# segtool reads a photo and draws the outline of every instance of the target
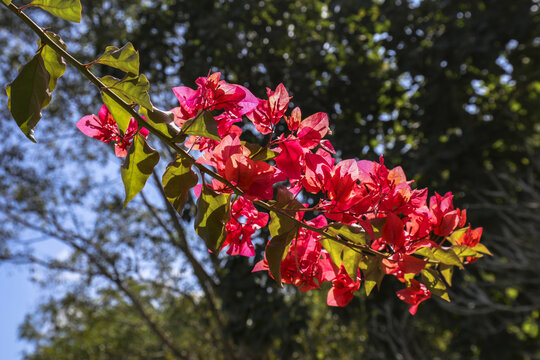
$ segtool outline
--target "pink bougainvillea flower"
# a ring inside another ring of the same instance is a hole
[[[421,272],[425,267],[426,262],[423,260],[410,255],[395,254],[390,257],[382,260],[382,266],[385,274],[391,274],[395,276],[402,282],[405,282],[405,274],[417,274]]]
[[[240,85],[230,84],[220,79],[222,73],[216,72],[205,77],[201,77],[196,80],[198,88],[195,90],[184,86],[172,88],[181,106],[175,110],[175,114],[177,115],[178,121],[191,119],[201,111],[223,110],[232,114],[238,117],[252,111],[258,105],[259,101],[248,89]]]
[[[295,107],[292,111],[290,116],[289,117],[285,117],[286,122],[290,131],[296,131],[298,128],[300,124],[301,120],[301,111],[299,107]]]
[[[127,129],[123,137],[116,122],[106,106],[107,105],[103,105],[99,112],[98,116],[94,115],[89,115],[85,116],[78,121],[76,125],[79,129],[82,132],[86,135],[99,140],[105,143],[116,142],[115,147],[115,155],[118,157],[125,157],[131,145],[136,134],[139,133],[146,138],[150,132],[145,128],[138,129],[138,124],[135,118],[131,118]]]
[[[273,131],[274,127],[284,115],[288,107],[291,96],[290,98],[284,85],[280,83],[277,87],[275,91],[267,88],[267,92],[268,100],[259,100],[257,107],[251,112],[246,114],[248,118],[252,121],[258,131],[263,134],[268,134]]]
[[[298,181],[301,177],[303,161],[304,159],[305,150],[297,139],[292,141],[285,141],[279,144],[280,154],[274,159],[278,168],[290,179],[291,183]]]
[[[399,299],[410,305],[409,309],[410,315],[415,315],[415,314],[420,303],[430,298],[431,297],[431,293],[424,284],[421,283],[414,279],[410,279],[410,286],[404,289],[397,291],[397,295]]]
[[[244,191],[244,196],[250,200],[267,200],[272,198],[273,194],[273,185],[277,182],[285,180],[286,176],[279,170],[264,161],[255,161],[250,158],[251,152],[246,147],[241,144],[238,134],[233,133],[225,136],[219,144],[215,148],[212,154],[206,154],[201,163],[205,163],[216,167],[218,173],[237,186]]]
[[[226,225],[227,237],[222,247],[230,246],[227,252],[230,255],[240,255],[250,257],[255,255],[255,251],[251,239],[256,230],[266,226],[269,218],[268,214],[257,211],[252,202],[240,197],[232,206],[231,213],[231,217],[229,221]]]
[[[138,131],[138,126],[137,122],[135,118],[131,118],[127,129],[124,136],[115,146],[115,153],[117,157],[123,157],[127,156],[128,150],[132,143],[134,138]],[[139,132],[143,137],[147,138],[149,131],[145,128],[141,128]]]
[[[319,145],[321,140],[329,133],[329,123],[327,114],[320,112],[308,117],[301,122],[298,128],[297,136],[301,143],[303,147],[311,149]]]
[[[439,236],[447,236],[454,231],[460,222],[460,211],[454,209],[452,201],[453,195],[449,192],[442,196],[436,193],[430,199],[429,206],[432,216],[431,220],[433,227],[433,232]]]
[[[327,252],[323,250],[319,241],[320,235],[308,230],[301,228],[297,236],[292,242],[286,255],[281,264],[280,270],[283,283],[296,285],[301,291],[307,291],[320,288],[321,282],[330,281],[336,276],[337,269],[333,264]],[[317,217],[305,223],[309,225],[317,227],[325,226],[327,222],[323,215]],[[253,271],[269,270],[266,259],[256,264]]]
[[[327,297],[327,304],[330,306],[342,307],[347,305],[352,299],[354,295],[354,291],[356,291],[360,288],[361,284],[361,274],[359,271],[355,280],[351,279],[351,278],[346,271],[344,266],[342,264],[339,271],[332,281],[332,287],[329,291]]]
[[[78,121],[76,125],[78,129],[86,135],[106,143],[110,143],[112,141],[118,141],[121,136],[116,122],[107,108],[104,104],[97,115],[86,115]]]

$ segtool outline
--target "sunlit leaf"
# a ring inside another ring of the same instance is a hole
[[[166,197],[179,214],[181,215],[188,196],[189,189],[196,185],[198,181],[198,177],[191,168],[191,163],[179,154],[174,161],[169,164],[162,178],[162,182]]]
[[[348,225],[338,224],[333,224],[328,227],[327,231],[330,235],[337,236],[351,243],[358,245],[366,245],[366,233],[361,227],[357,227]]]
[[[347,272],[352,279],[356,278],[359,265],[363,255],[357,250],[351,248],[332,239],[325,238],[321,240],[323,246],[329,253],[332,260],[338,267],[344,265]],[[333,224],[327,228],[327,234],[338,237],[350,243],[361,245],[366,244],[366,234],[362,228],[358,228],[341,224]]]
[[[197,202],[197,214],[194,225],[198,235],[205,240],[208,249],[214,252],[218,252],[221,248],[226,237],[226,232],[225,225],[228,221],[230,216],[230,194],[225,194],[217,193],[205,186],[203,186],[201,193]]]
[[[31,6],[35,6],[39,7],[48,12],[54,15],[63,19],[77,23],[81,21],[81,9],[82,11],[80,0],[35,0],[30,3]]]
[[[426,286],[432,293],[434,295],[438,296],[447,301],[450,302],[449,296],[447,292],[446,286],[436,271],[432,269],[423,269],[421,275],[422,273],[422,281]]]
[[[473,249],[475,248],[471,248],[465,245],[456,245],[452,247],[455,254],[459,257],[473,256],[474,257],[482,257],[484,256]]]
[[[148,91],[149,89],[149,82],[145,75],[140,75],[136,77],[132,76],[127,76],[123,79],[118,79],[108,75],[100,79],[107,87],[128,103],[133,103],[138,104],[147,109],[152,109],[152,105]]]
[[[49,89],[50,76],[45,66],[43,59],[38,52],[27,64],[22,67],[14,81],[7,85],[6,90],[8,97],[8,106],[11,113],[17,124],[22,131],[31,141],[36,142],[34,135],[34,130],[42,115],[41,111],[51,100],[51,92]]]
[[[185,122],[182,127],[182,130],[185,134],[197,136],[202,136],[214,140],[219,141],[220,137],[218,132],[217,123],[210,112],[204,112],[203,114]]]
[[[463,269],[462,263],[459,257],[454,250],[455,246],[449,249],[437,248],[433,248],[431,249],[426,247],[418,249],[415,254],[423,256],[430,260],[434,260],[439,262],[443,264],[457,266],[461,269]]]
[[[56,87],[58,79],[64,74],[66,67],[66,63],[64,59],[55,51],[50,46],[43,44],[40,39],[39,42],[41,49],[41,56],[43,60],[45,68],[49,74],[50,77],[48,86],[51,94]],[[66,49],[66,45],[63,41],[59,35],[52,32],[46,32],[47,36],[50,38],[65,50]]]
[[[461,238],[466,232],[469,229],[467,228],[462,228],[452,232],[450,236],[447,237],[447,238],[452,244],[456,244],[457,240]]]
[[[119,128],[123,132],[125,132],[129,125],[132,115],[125,109],[115,101],[107,94],[103,93],[102,95],[102,99],[117,123]]]
[[[144,137],[139,134],[137,134],[134,139],[124,163],[121,168],[121,176],[124,184],[126,197],[125,196],[124,207],[143,189],[148,178],[159,161],[159,153],[148,145]]]
[[[150,110],[142,107],[138,110],[145,118],[148,123],[163,134],[171,138],[176,136],[179,132],[178,126],[174,124],[174,114],[169,111],[164,111],[154,107]]]
[[[472,249],[477,252],[480,253],[486,254],[492,256],[494,256],[493,255],[488,248],[484,245],[480,243],[473,247]]]
[[[343,264],[351,279],[356,279],[359,266],[359,264],[362,258],[362,254],[358,251],[350,248],[334,240],[326,238],[319,240],[323,246],[328,252],[333,262],[339,267]]]
[[[105,51],[94,63],[104,64],[105,65],[116,68],[125,72],[137,75],[139,74],[139,55],[138,51],[136,51],[131,43],[128,43],[121,48],[118,48],[114,46],[108,46]]]
[[[450,287],[452,284],[452,278],[454,267],[450,265],[441,264],[439,267],[439,270],[445,280],[448,284]]]

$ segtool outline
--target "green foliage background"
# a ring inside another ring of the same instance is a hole
[[[153,103],[162,108],[177,106],[170,88],[182,84],[192,86],[196,77],[220,70],[228,81],[244,84],[262,98],[265,88],[284,82],[305,116],[322,110],[330,115],[333,134],[331,140],[342,158],[354,157],[375,160],[382,152],[389,167],[401,165],[419,187],[429,186],[440,193],[453,190],[457,206],[467,208],[472,226],[483,226],[485,243],[495,255],[455,274],[451,304],[436,300],[423,304],[414,318],[395,296],[396,284],[387,281],[368,298],[359,294],[347,308],[327,308],[324,291],[305,294],[290,288],[279,290],[265,274],[250,274],[252,263],[245,259],[208,257],[203,242],[187,230],[195,212],[192,199],[182,218],[173,217],[155,191],[147,190],[124,211],[118,164],[112,153],[76,131],[74,114],[96,113],[100,107],[98,94],[69,67],[35,134],[40,145],[26,144],[5,109],[1,109],[0,196],[0,252],[2,261],[38,265],[49,270],[45,288],[59,288],[22,324],[20,336],[36,346],[25,359],[230,359],[391,359],[540,359],[540,251],[540,70],[540,4],[537,0],[309,1],[112,1],[84,0],[82,28],[52,19],[30,8],[28,12],[62,34],[70,49],[89,62],[110,45],[120,46],[130,40],[141,53],[141,71],[150,79]],[[0,27],[0,72],[4,84],[13,76],[34,38],[5,10]],[[68,245],[72,251],[68,259],[53,260],[34,257],[24,235],[41,233]],[[173,354],[149,325],[139,307],[161,328],[182,352]],[[75,281],[62,281],[65,270],[79,275]],[[141,275],[143,267],[151,269],[150,276]]]

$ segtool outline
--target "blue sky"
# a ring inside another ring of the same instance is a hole
[[[0,316],[1,320],[0,331],[0,360],[15,360],[22,359],[22,351],[30,348],[28,343],[18,338],[18,327],[23,321],[26,314],[35,312],[42,299],[51,295],[47,291],[31,281],[31,276],[35,276],[39,278],[44,269],[34,266],[34,267],[19,265],[14,265],[7,263],[0,264]],[[38,243],[35,247],[36,254],[45,257],[61,257],[67,253],[67,247],[56,241],[49,240]]]
[[[26,314],[33,311],[37,307],[39,298],[39,288],[29,280],[30,273],[28,268],[17,265],[11,265],[3,264],[0,268],[0,287],[2,291],[0,298],[0,304],[2,323],[0,327],[0,358],[4,360],[14,360],[23,358],[21,353],[25,346],[25,343],[19,340],[17,334],[18,327],[22,322]]]

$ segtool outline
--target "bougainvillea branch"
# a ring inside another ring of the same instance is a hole
[[[50,47],[70,64],[74,67],[100,89],[102,93],[109,97],[124,110],[136,120],[139,127],[146,129],[157,137],[173,149],[189,163],[194,166],[200,171],[225,184],[235,191],[238,195],[242,195],[242,191],[228,181],[217,173],[198,163],[184,149],[179,146],[168,136],[163,133],[146,120],[135,110],[133,106],[125,101],[118,95],[109,88],[96,76],[89,70],[89,66],[80,62],[67,52],[64,48],[51,38],[52,34],[43,29],[17,7],[11,3],[7,7],[29,26],[42,40],[44,44]],[[308,225],[294,218],[290,219],[299,226],[328,237],[333,240],[356,249],[365,251],[376,254],[377,252],[364,246],[358,246],[354,244],[349,244],[341,239],[327,234],[322,230]],[[262,201],[254,201],[254,203],[269,211],[274,211],[285,217],[290,217],[290,215],[281,209],[273,207]],[[155,116],[168,116],[163,113]],[[153,109],[158,113],[159,109]],[[90,64],[98,63],[97,61]]]
[[[352,159],[335,160],[333,146],[325,137],[330,131],[327,114],[317,113],[304,118],[299,107],[289,110],[291,96],[283,84],[266,91],[266,99],[256,98],[248,88],[221,80],[221,73],[211,73],[196,80],[196,89],[184,86],[172,88],[180,106],[168,111],[157,110],[150,101],[148,80],[139,71],[139,54],[130,43],[121,48],[110,47],[96,60],[84,65],[69,54],[59,36],[38,26],[19,8],[4,0],[4,4],[30,27],[42,39],[35,57],[19,71],[19,75],[7,88],[10,111],[24,134],[34,142],[34,129],[41,117],[41,109],[49,104],[57,79],[63,75],[66,60],[99,88],[104,104],[97,115],[85,115],[76,125],[85,134],[106,143],[114,143],[116,156],[126,158],[121,169],[126,195],[124,207],[140,192],[159,161],[159,153],[148,145],[147,136],[151,132],[177,153],[175,160],[168,165],[162,180],[163,194],[180,215],[191,190],[198,199],[195,231],[206,243],[210,251],[218,253],[226,247],[228,255],[255,256],[252,237],[259,229],[267,226],[271,237],[266,246],[264,259],[256,264],[253,271],[267,270],[278,283],[293,284],[303,291],[321,288],[323,283],[329,283],[328,304],[332,306],[346,306],[363,283],[367,295],[389,274],[407,286],[395,295],[409,305],[410,314],[416,313],[419,304],[434,295],[450,301],[446,289],[451,283],[453,269],[475,261],[490,251],[480,241],[482,228],[472,229],[467,223],[466,211],[453,207],[453,194],[435,195],[428,200],[427,189],[413,190],[401,167],[387,169],[382,156],[378,162]],[[57,6],[51,14],[73,21],[80,20],[80,2],[56,0]],[[95,63],[114,67],[126,73],[123,80],[108,76],[98,78],[89,70]],[[244,130],[235,124],[247,120],[264,144],[252,144],[240,139]],[[301,203],[310,198],[311,204]],[[195,157],[189,152],[197,149]],[[193,167],[201,174],[200,180]]]

